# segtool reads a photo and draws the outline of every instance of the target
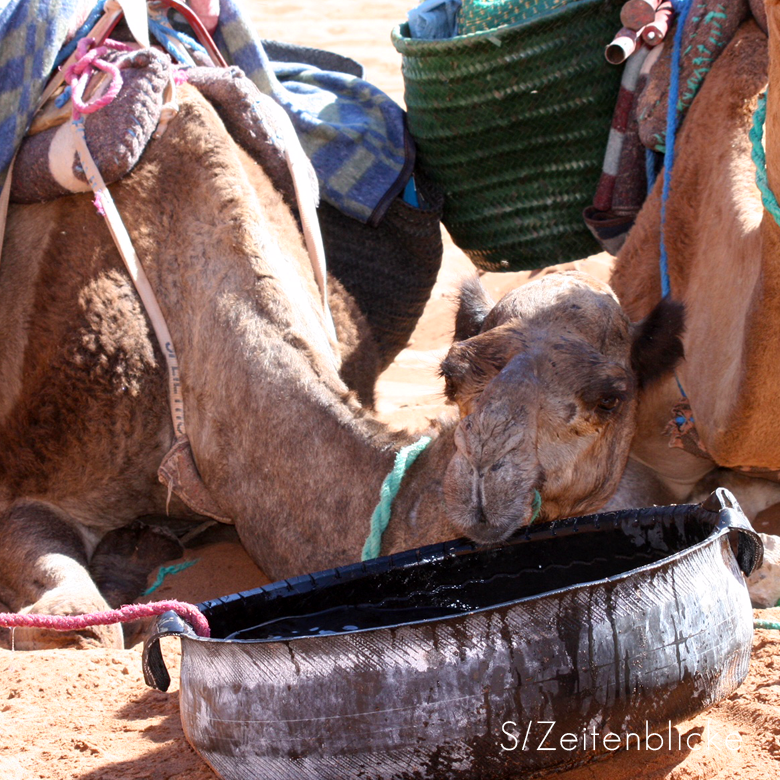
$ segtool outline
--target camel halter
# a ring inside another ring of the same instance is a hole
[[[384,480],[380,490],[380,500],[372,514],[370,531],[363,548],[361,556],[362,562],[380,556],[382,537],[388,525],[391,516],[392,504],[400,488],[405,473],[418,457],[427,447],[431,440],[430,436],[422,436],[418,441],[404,447],[399,450],[396,456],[393,468]]]

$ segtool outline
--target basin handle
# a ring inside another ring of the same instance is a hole
[[[168,690],[170,683],[170,677],[160,647],[160,638],[167,636],[197,638],[197,635],[191,625],[175,612],[168,611],[158,617],[144,643],[142,661],[144,676],[146,684],[163,692]]]

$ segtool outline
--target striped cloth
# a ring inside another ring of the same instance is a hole
[[[649,49],[642,46],[625,63],[616,105],[613,115],[603,166],[593,203],[583,211],[584,222],[603,248],[615,256],[621,247],[646,196],[647,182],[644,150],[639,139],[636,112],[636,104],[651,61],[658,57],[659,48]]]
[[[299,63],[272,63],[238,0],[222,0],[215,40],[227,60],[240,67],[264,93],[269,94],[287,110],[319,177],[322,198],[347,215],[369,224],[378,224],[393,199],[401,193],[409,179],[414,162],[414,147],[406,130],[403,110],[383,92],[355,75],[319,69],[303,60]],[[58,53],[91,13],[103,5],[101,0],[10,0],[0,11],[0,186],[14,153],[31,121],[40,95],[56,63],[64,59]]]
[[[606,212],[613,210],[613,198],[619,173],[621,172],[621,160],[627,147],[639,145],[634,109],[642,67],[650,49],[642,46],[628,59],[624,68],[617,100],[614,112],[602,171],[593,204],[600,211]]]

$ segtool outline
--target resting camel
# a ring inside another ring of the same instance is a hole
[[[321,301],[295,218],[271,176],[233,140],[210,103],[191,85],[183,84],[178,97],[179,110],[161,137],[152,139],[135,169],[111,188],[166,319],[179,359],[188,432],[197,469],[219,516],[234,524],[249,555],[271,577],[285,577],[359,560],[381,484],[410,435],[391,431],[357,403],[338,373],[342,354],[327,334]],[[71,195],[47,202],[11,206],[0,273],[0,597],[10,610],[62,614],[106,609],[106,591],[121,599],[121,567],[99,559],[100,541],[140,517],[168,512],[199,523],[199,517],[158,482],[158,467],[174,441],[162,354],[91,195]],[[531,520],[538,490],[543,520],[596,509],[615,490],[633,433],[637,390],[674,365],[680,329],[679,311],[663,305],[640,326],[632,326],[607,286],[576,274],[542,280],[509,294],[494,308],[474,284],[465,289],[457,319],[456,341],[442,367],[448,394],[464,415],[435,424],[432,441],[404,478],[381,549],[384,554],[466,534],[482,543],[497,543]],[[63,636],[16,629],[16,647],[92,642],[121,645],[121,632],[113,626]],[[335,284],[332,303],[339,335],[355,331],[360,315]],[[463,388],[477,384],[478,398]]]
[[[685,359],[676,372],[679,385],[672,375],[643,392],[629,470],[634,479],[615,497],[618,504],[684,501],[717,482],[732,488],[749,516],[780,500],[778,483],[754,477],[780,470],[780,440],[776,404],[780,358],[780,227],[775,216],[764,208],[756,182],[749,135],[758,96],[769,85],[765,136],[767,177],[773,193],[780,193],[780,3],[767,0],[768,38],[752,19],[744,23],[711,69],[678,134],[665,231],[672,296],[683,302],[686,310]],[[661,183],[660,176],[616,261],[611,284],[632,321],[645,317],[661,297],[659,262]],[[697,453],[669,446],[668,425],[681,388],[687,394],[703,452]]]

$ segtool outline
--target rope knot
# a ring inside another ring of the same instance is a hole
[[[105,44],[94,48],[95,40],[91,38],[83,38],[79,41],[76,51],[78,58],[65,72],[64,79],[70,86],[73,105],[73,117],[77,119],[84,114],[91,114],[111,103],[119,93],[123,84],[120,68],[115,64],[102,59],[112,49],[118,51],[129,51],[135,48],[122,42],[106,39]],[[103,94],[85,102],[84,93],[95,70],[103,71],[110,76],[109,85]]]

